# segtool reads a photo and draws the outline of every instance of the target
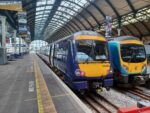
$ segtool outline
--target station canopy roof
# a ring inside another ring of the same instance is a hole
[[[22,2],[23,10],[24,8],[27,12],[28,25],[29,25],[32,36],[35,39],[39,39],[46,40],[50,42],[68,35],[72,33],[77,31],[86,29],[93,30],[100,32],[103,34],[104,32],[104,25],[105,17],[110,15],[113,19],[112,28],[113,26],[113,35],[117,35],[117,28],[120,27],[122,28],[122,32],[124,35],[126,34],[138,36],[142,36],[149,35],[150,33],[150,26],[148,26],[150,23],[149,19],[150,17],[150,1],[148,0],[4,0],[7,1],[12,1],[10,2],[20,1]]]

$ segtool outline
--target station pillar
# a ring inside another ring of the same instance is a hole
[[[0,16],[1,25],[2,31],[1,30],[2,36],[2,47],[0,49],[0,64],[6,64],[7,63],[7,59],[6,46],[6,31],[7,33],[6,26],[6,17],[4,16]]]
[[[0,16],[0,18],[2,25],[2,48],[6,49],[6,17],[4,16]]]
[[[16,49],[17,51],[16,44],[16,33],[17,33],[15,29],[14,32],[13,36],[14,42],[14,54],[16,54]]]
[[[19,37],[19,54],[21,57],[21,37]]]

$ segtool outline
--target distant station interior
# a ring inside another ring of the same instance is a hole
[[[150,113],[150,0],[0,0],[0,113]]]

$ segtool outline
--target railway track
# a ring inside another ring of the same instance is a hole
[[[115,110],[119,109],[119,107],[105,98],[99,94],[95,93],[94,94],[94,95],[101,99],[105,101],[111,106],[115,109],[117,109]]]
[[[142,87],[135,87],[135,89],[145,94],[150,96],[150,90]]]
[[[146,91],[144,91],[140,89],[135,87],[136,88],[130,89],[123,89],[125,90],[118,88],[116,88],[114,89],[122,93],[127,95],[132,98],[136,99],[137,101],[143,99],[143,100],[147,100],[150,101],[150,94],[145,92]]]
[[[136,88],[132,90],[128,90],[126,91],[140,97],[142,99],[149,100],[150,102],[150,94],[148,94],[139,89]]]
[[[96,93],[90,93],[80,96],[79,97],[83,100],[85,104],[88,104],[92,110],[93,112],[93,110],[97,113],[112,113],[117,112],[117,111],[119,107],[109,101],[102,96]]]

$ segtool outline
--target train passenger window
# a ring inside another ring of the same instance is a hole
[[[56,58],[56,59],[61,61],[64,62],[67,60],[68,51],[68,47],[69,43],[68,41],[63,41],[58,44],[56,44],[55,49],[54,58]]]
[[[85,62],[92,61],[99,61],[108,60],[108,55],[107,44],[104,42],[103,42],[96,40],[77,40],[76,43],[77,52],[76,56],[76,60],[80,62],[84,62],[87,61]]]

